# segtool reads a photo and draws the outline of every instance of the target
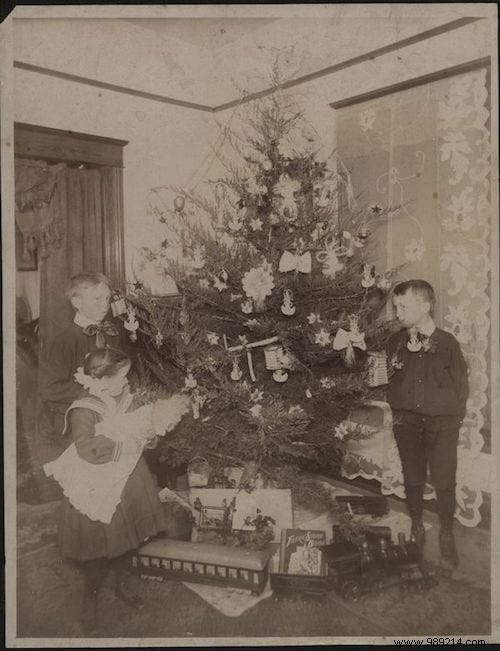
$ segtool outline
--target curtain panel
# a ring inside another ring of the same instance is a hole
[[[457,490],[458,518],[464,525],[475,526],[479,521],[483,490],[489,490],[484,451],[490,449],[490,417],[491,401],[489,381],[490,331],[490,233],[492,216],[490,198],[490,119],[487,69],[481,68],[341,108],[336,111],[337,151],[351,173],[354,188],[358,195],[358,208],[366,212],[369,220],[377,220],[383,210],[387,217],[373,237],[376,245],[376,264],[379,271],[406,264],[398,279],[421,278],[430,282],[435,289],[437,301],[435,320],[438,326],[452,333],[460,343],[469,368],[470,393],[466,417],[460,433]],[[362,459],[356,474],[381,480],[384,492],[404,495],[399,458],[390,447],[383,464],[369,455]],[[433,488],[428,484],[425,497],[434,497]]]

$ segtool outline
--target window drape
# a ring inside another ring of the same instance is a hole
[[[388,219],[373,237],[378,271],[405,264],[399,279],[422,278],[433,284],[437,299],[435,319],[438,326],[454,334],[460,343],[469,368],[470,395],[465,420],[460,434],[457,488],[458,519],[464,524],[474,527],[479,521],[483,490],[488,490],[488,467],[482,450],[489,450],[491,405],[489,381],[490,331],[490,291],[489,276],[491,267],[490,234],[492,215],[490,201],[490,124],[487,69],[482,68],[424,84],[340,109],[336,113],[337,151],[352,174],[353,186],[360,194],[358,207],[366,212],[368,221],[379,219],[380,211],[387,212]],[[403,495],[398,455],[392,455],[391,467],[383,471],[367,457],[356,473],[381,480],[385,491]],[[433,497],[433,489],[428,485],[425,496]]]

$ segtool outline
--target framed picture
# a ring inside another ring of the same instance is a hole
[[[24,248],[23,243],[23,236],[20,230],[16,223],[15,230],[15,242],[16,266],[18,271],[35,271],[38,267],[38,260],[37,251],[29,252],[30,256],[28,260],[23,259]]]
[[[202,529],[223,529],[227,522],[227,510],[223,507],[202,506],[200,512],[198,526]]]

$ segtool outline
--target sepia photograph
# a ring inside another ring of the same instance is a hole
[[[15,7],[0,23],[4,440],[5,604],[6,648],[149,647],[438,644],[477,645],[500,643],[498,68],[496,3],[298,3],[294,4],[33,5]]]

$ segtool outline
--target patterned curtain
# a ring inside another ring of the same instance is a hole
[[[454,334],[461,345],[469,368],[470,393],[466,417],[460,434],[457,488],[458,519],[464,524],[474,527],[479,521],[483,490],[489,491],[488,477],[490,441],[490,400],[489,375],[490,329],[490,231],[492,218],[490,200],[490,121],[487,68],[481,68],[391,94],[338,110],[336,114],[337,151],[351,172],[354,189],[361,194],[357,201],[373,221],[384,212],[388,218],[377,232],[377,266],[380,270],[407,263],[399,278],[422,278],[433,284],[437,299],[435,319],[438,326]],[[361,460],[356,474],[379,478],[385,492],[404,495],[398,458],[392,447],[385,456],[384,462],[373,462],[373,455]],[[426,497],[434,497],[432,486],[427,486]]]

